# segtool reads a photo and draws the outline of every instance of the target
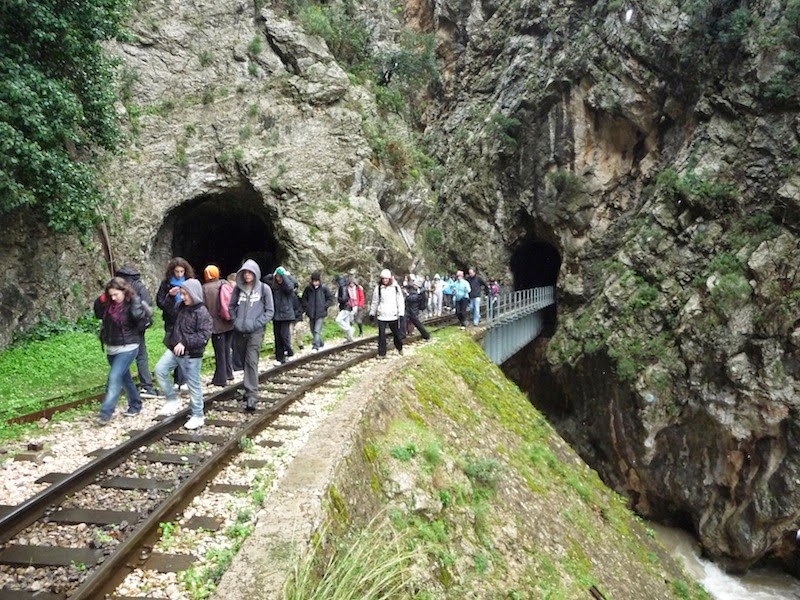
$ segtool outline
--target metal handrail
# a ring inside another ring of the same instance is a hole
[[[546,286],[544,287],[530,288],[486,297],[485,306],[481,307],[482,316],[485,320],[487,326],[491,326],[501,319],[513,319],[539,310],[555,303],[555,286]]]

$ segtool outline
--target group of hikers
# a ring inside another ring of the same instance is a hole
[[[217,266],[208,264],[203,271],[203,283],[196,278],[192,266],[180,256],[169,260],[154,303],[163,312],[165,350],[152,371],[161,394],[157,390],[150,372],[144,331],[152,324],[153,302],[138,270],[129,266],[118,269],[94,304],[95,315],[102,320],[100,336],[110,366],[105,395],[96,423],[103,426],[111,420],[123,388],[129,401],[124,416],[135,416],[142,410],[142,398],[166,398],[157,414],[170,417],[181,410],[180,392],[189,392],[190,416],[184,427],[191,430],[204,426],[203,398],[200,374],[205,347],[211,341],[215,358],[215,370],[210,384],[224,387],[238,375],[243,375],[245,410],[255,411],[258,399],[258,365],[267,324],[272,321],[276,367],[295,356],[293,342],[302,350],[304,330],[299,325],[307,316],[314,353],[324,347],[323,323],[335,301],[339,307],[336,321],[349,342],[362,333],[365,317],[378,325],[378,359],[386,359],[389,329],[397,352],[402,355],[404,338],[416,328],[425,341],[431,338],[421,319],[425,316],[440,316],[443,310],[454,310],[462,328],[467,327],[467,313],[471,309],[473,325],[479,325],[481,295],[483,291],[491,301],[500,291],[494,279],[487,284],[471,267],[466,278],[462,270],[443,279],[437,274],[431,279],[408,274],[400,285],[389,269],[382,270],[367,307],[365,291],[355,276],[337,276],[335,291],[324,285],[320,271],[314,271],[302,292],[296,279],[282,265],[263,277],[257,261],[246,259],[239,270],[223,279]],[[136,387],[129,368],[136,362],[141,388]]]

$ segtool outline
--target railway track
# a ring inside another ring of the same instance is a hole
[[[114,448],[97,450],[95,459],[71,473],[49,473],[39,480],[51,485],[19,505],[0,508],[0,565],[9,575],[0,593],[0,600],[38,599],[43,600],[99,598],[112,592],[128,573],[139,567],[177,571],[188,567],[186,556],[150,552],[159,535],[159,525],[179,514],[244,447],[246,441],[270,431],[282,415],[304,416],[302,412],[292,412],[293,405],[310,391],[317,389],[341,373],[377,355],[374,336],[305,356],[261,373],[259,405],[254,413],[245,412],[240,393],[241,382],[205,397],[206,425],[198,432],[180,431],[189,411],[188,407],[178,414],[160,420],[146,430],[129,432],[129,439]],[[449,317],[428,321],[433,326],[445,323]]]

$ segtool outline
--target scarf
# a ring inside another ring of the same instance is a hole
[[[186,280],[185,275],[179,279],[173,275],[170,280],[171,287],[176,286],[180,287]],[[175,301],[176,305],[181,303],[182,297],[180,290],[175,297]]]
[[[107,313],[111,320],[119,329],[123,329],[127,317],[126,304],[124,301],[119,303],[112,301],[107,310]]]

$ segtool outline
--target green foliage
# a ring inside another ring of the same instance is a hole
[[[493,459],[484,459],[473,457],[468,457],[464,466],[464,472],[474,485],[490,489],[493,489],[500,476],[501,466],[497,460]]]
[[[783,15],[783,19],[777,34],[777,43],[782,49],[780,70],[768,80],[763,89],[763,95],[768,104],[782,109],[795,108],[800,101],[800,0],[788,0]]]
[[[347,2],[340,4],[303,4],[296,8],[296,15],[306,32],[311,35],[317,35],[323,38],[337,61],[354,70],[366,63],[369,55],[368,50],[370,35],[366,25],[359,13],[358,7],[353,2]]]
[[[393,447],[390,451],[391,456],[403,462],[408,462],[417,455],[418,449],[415,443],[410,442],[402,446]]]
[[[248,51],[251,55],[256,56],[260,54],[263,50],[263,41],[261,36],[255,36],[251,41],[248,46]]]
[[[205,68],[210,65],[213,60],[213,54],[207,49],[202,49],[198,55],[198,59],[201,67]]]
[[[571,198],[582,191],[582,185],[580,180],[573,172],[561,169],[547,173],[547,177],[553,185],[558,193],[562,195],[566,198]]]
[[[713,181],[691,171],[683,176],[679,176],[675,170],[670,168],[663,171],[656,177],[656,185],[679,209],[684,205],[688,207],[695,213],[710,217],[714,217],[731,212],[731,208],[735,206],[738,195],[734,184],[722,181]]]
[[[403,591],[406,585],[407,575],[420,551],[409,547],[403,534],[396,534],[387,524],[380,525],[375,520],[361,531],[354,532],[328,551],[328,556],[325,560],[323,542],[325,535],[320,536],[309,558],[299,564],[286,584],[283,597],[287,600],[388,600],[404,597]]]
[[[504,145],[512,150],[516,149],[517,143],[515,136],[522,124],[518,119],[506,116],[498,112],[492,115],[491,122],[491,128],[494,133]]]
[[[88,231],[94,223],[101,197],[96,185],[96,172],[91,160],[91,148],[114,149],[121,139],[115,112],[114,62],[103,53],[102,42],[121,36],[130,0],[90,0],[64,3],[51,0],[5,0],[0,6],[0,70],[3,74],[0,86],[0,215],[26,207],[42,214],[49,227],[58,232]]]
[[[680,48],[679,59],[682,68],[688,72],[694,71],[703,76],[723,71],[742,54],[744,39],[756,21],[747,7],[740,6],[739,0],[689,0],[681,6],[689,18],[686,36],[678,46]]]

